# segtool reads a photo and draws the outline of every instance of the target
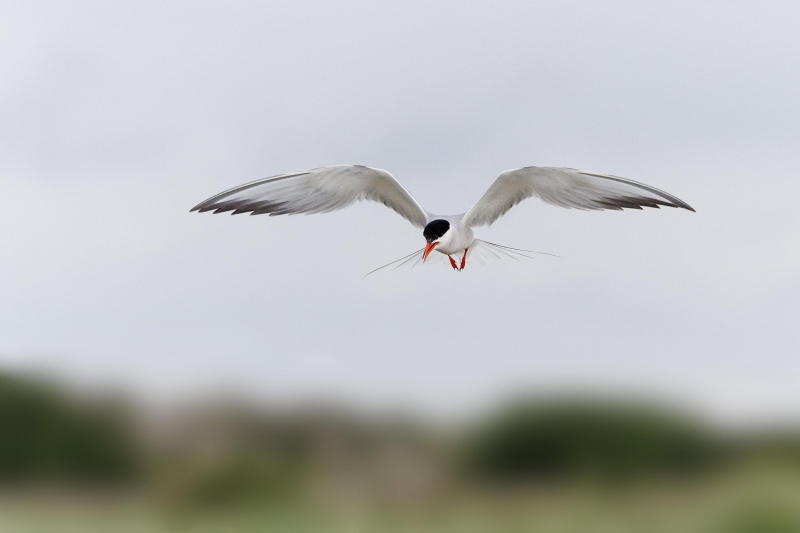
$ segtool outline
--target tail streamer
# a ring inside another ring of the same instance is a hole
[[[560,258],[556,254],[521,249],[500,245],[486,241],[476,239],[468,250],[467,261],[476,260],[480,264],[499,259],[510,259],[518,261],[522,258],[536,259],[529,254],[543,255]],[[364,278],[389,267],[393,270],[406,266],[413,268],[423,263],[424,247],[396,260],[381,266],[367,273]],[[425,263],[446,264],[446,255],[433,252]]]

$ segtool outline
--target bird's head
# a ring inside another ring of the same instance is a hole
[[[426,225],[423,231],[423,234],[426,240],[426,245],[423,258],[423,262],[434,249],[434,248],[444,242],[448,242],[452,236],[451,231],[451,224],[446,220],[438,219],[432,221]]]

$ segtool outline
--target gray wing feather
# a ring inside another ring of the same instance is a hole
[[[307,171],[269,177],[239,186],[220,193],[197,205],[191,211],[220,213],[224,212],[276,215],[323,213],[341,209],[361,200],[375,201],[386,205],[418,227],[424,227],[427,219],[426,211],[391,174],[383,170],[357,165],[341,165],[314,169]]]
[[[464,216],[464,223],[471,227],[490,225],[516,205],[527,198],[536,197],[547,203],[561,207],[585,210],[620,210],[628,208],[637,209],[664,206],[681,208],[694,211],[692,207],[674,196],[650,186],[620,177],[566,168],[542,167],[527,167],[503,172],[478,201]]]

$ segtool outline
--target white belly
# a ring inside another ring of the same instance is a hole
[[[456,227],[451,233],[451,237],[441,242],[434,250],[447,255],[462,254],[466,248],[471,246],[475,238],[472,229],[468,227]]]

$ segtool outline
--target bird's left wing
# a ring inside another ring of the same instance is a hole
[[[427,215],[424,209],[392,175],[386,171],[358,165],[343,165],[319,168],[307,171],[269,177],[236,187],[216,195],[194,207],[191,211],[222,213],[230,211],[234,214],[249,212],[253,215],[262,214],[271,215],[324,213],[341,209],[361,200],[371,200],[388,206],[417,227],[425,227]]]
[[[471,227],[490,225],[516,205],[527,198],[536,197],[547,203],[561,207],[588,210],[620,209],[665,206],[682,208],[694,211],[692,207],[674,196],[650,186],[620,177],[566,168],[542,167],[527,167],[503,172],[477,202],[464,216],[464,223]]]

